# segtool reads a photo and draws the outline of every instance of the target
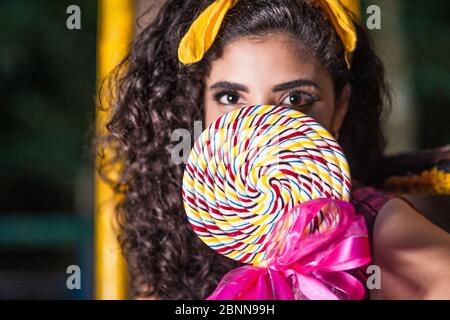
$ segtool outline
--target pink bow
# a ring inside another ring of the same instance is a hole
[[[320,198],[305,202],[294,207],[290,213],[278,221],[271,233],[272,237],[266,249],[266,257],[267,265],[263,267],[250,265],[237,268],[229,272],[224,276],[215,290],[207,299],[212,300],[332,300],[348,299],[352,300],[363,299],[366,291],[363,284],[357,278],[346,272],[368,264],[371,260],[370,250],[367,232],[363,217],[355,215],[353,206],[348,202],[326,198]],[[305,233],[305,229],[312,220],[316,217],[320,210],[334,210],[336,219],[331,227],[321,232]],[[295,222],[291,227],[286,230],[290,220]]]

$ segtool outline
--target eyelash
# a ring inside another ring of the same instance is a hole
[[[222,105],[229,105],[224,103],[220,102],[221,98],[226,95],[234,95],[239,96],[239,94],[237,92],[233,91],[221,91],[214,94],[214,100],[218,103]]]
[[[297,95],[306,100],[306,102],[298,104],[292,104],[289,106],[300,106],[302,107],[311,105],[317,101],[318,100],[316,96],[312,95],[312,94],[297,90],[292,90],[294,91],[289,92],[287,96],[285,96],[285,98],[289,97],[293,95]],[[232,104],[225,104],[221,102],[220,101],[223,96],[228,95],[233,95],[238,96],[238,100],[240,98],[239,93],[235,91],[222,91],[215,94],[214,95],[214,100],[218,103],[225,106],[230,105],[234,105]],[[280,103],[279,105],[285,105],[281,103]]]
[[[299,104],[292,104],[292,106],[296,106],[303,107],[310,106],[316,102],[318,101],[318,99],[315,95],[305,92],[297,90],[294,90],[290,92],[289,93],[283,100],[284,100],[288,97],[293,96],[291,95],[296,95],[300,96],[301,99],[305,100],[305,101]]]

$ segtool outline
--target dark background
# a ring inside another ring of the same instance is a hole
[[[1,108],[0,123],[0,298],[92,298],[92,231],[93,211],[92,196],[93,176],[89,148],[89,127],[93,126],[96,85],[96,31],[97,1],[92,0],[74,1],[48,0],[0,0],[0,79],[1,89],[0,104]],[[66,269],[71,264],[79,265],[82,272],[82,290],[69,291],[66,287]],[[72,4],[78,4],[81,9],[82,30],[69,31],[66,26],[66,8]]]

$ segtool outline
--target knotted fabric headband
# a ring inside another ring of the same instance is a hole
[[[179,61],[184,64],[191,64],[200,61],[205,53],[212,45],[217,35],[223,20],[227,12],[236,4],[238,0],[216,0],[205,9],[194,21],[187,32],[182,39],[179,45],[178,52]],[[357,37],[356,30],[352,20],[345,6],[338,0],[314,0],[322,8],[329,18],[343,44],[345,52],[345,60],[347,64],[347,68],[350,70],[352,54],[356,47]]]

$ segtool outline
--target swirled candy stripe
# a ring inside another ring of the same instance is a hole
[[[230,258],[244,263],[257,264],[264,261],[268,237],[275,223],[296,205],[312,199],[325,197],[349,201],[351,184],[349,167],[341,148],[330,133],[312,118],[300,112],[285,107],[269,105],[257,105],[243,108],[224,115],[215,121],[204,131],[196,142],[191,152],[184,172],[182,193],[187,216],[195,232],[209,247]],[[318,215],[305,232],[313,232],[327,223],[326,217]]]

